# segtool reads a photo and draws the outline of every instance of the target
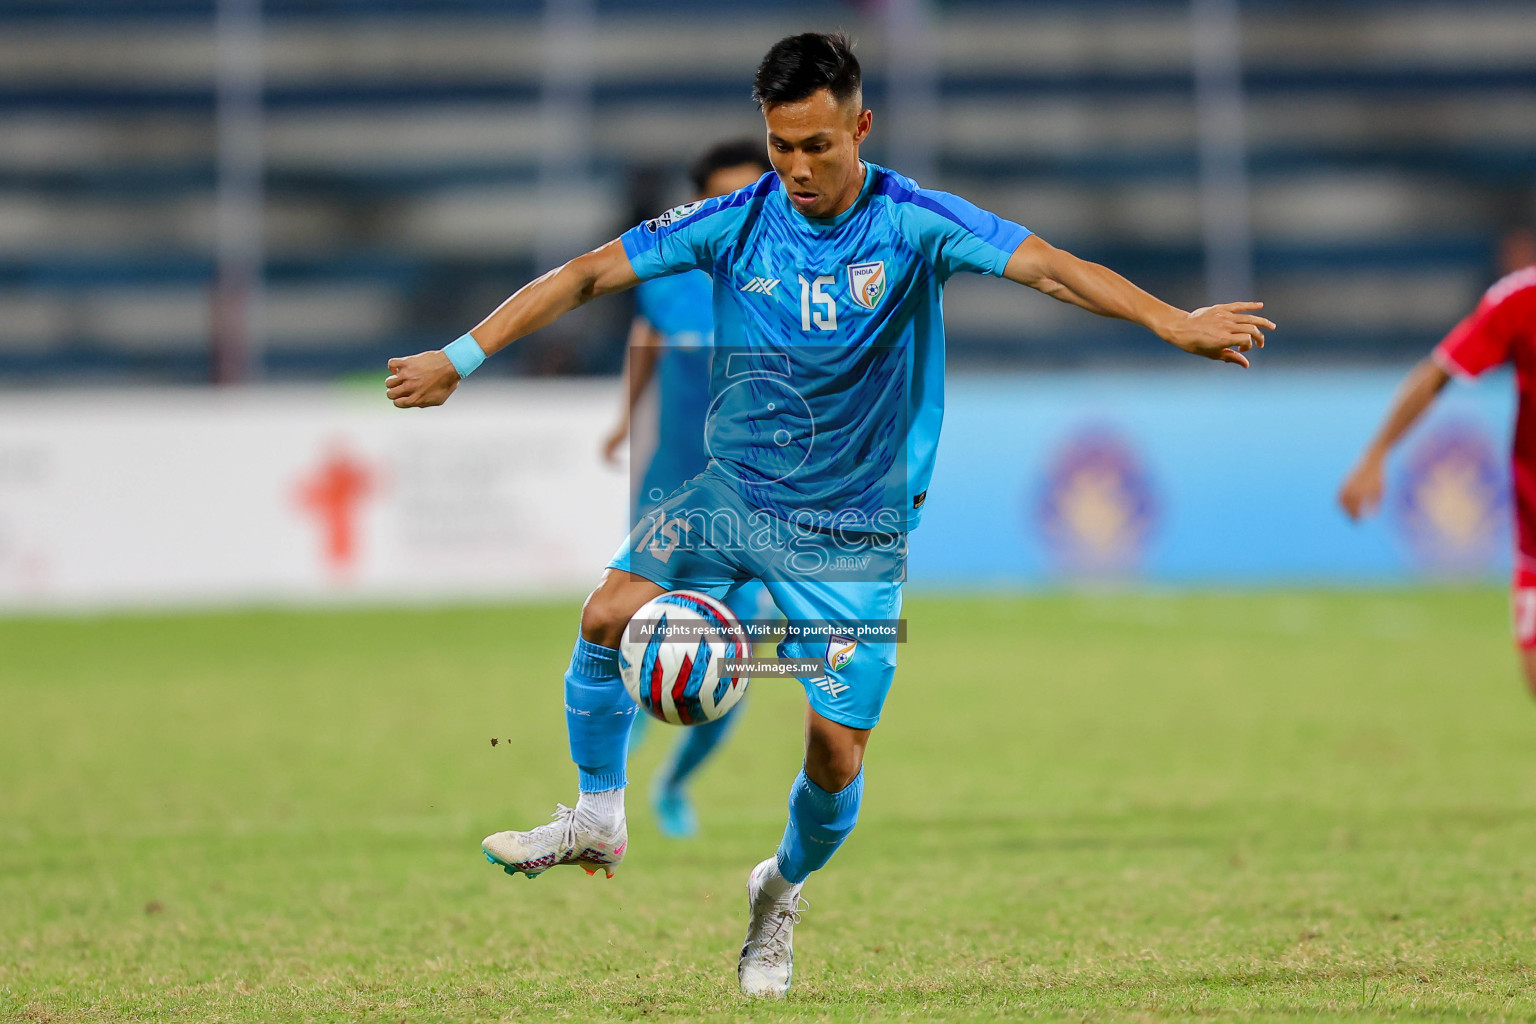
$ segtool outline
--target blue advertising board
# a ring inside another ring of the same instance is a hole
[[[1438,578],[1492,580],[1506,576],[1512,559],[1507,452],[1515,401],[1513,381],[1504,373],[1473,383],[1454,381],[1389,460],[1385,500],[1375,518],[1352,524],[1335,503],[1339,484],[1382,419],[1404,370],[1267,371],[1261,366],[1246,372],[1215,365],[1186,373],[1058,373],[993,377],[953,376],[947,390],[945,427],[922,524],[912,538],[909,579],[917,585],[1047,586],[1078,581],[1144,581],[1169,585],[1398,584]]]

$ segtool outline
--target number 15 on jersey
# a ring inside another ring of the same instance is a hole
[[[811,280],[802,275],[798,275],[800,287],[800,304],[802,324],[802,331],[809,332],[814,328],[826,333],[837,330],[836,306],[832,295],[824,291],[825,287],[834,284],[836,279],[828,275],[819,276]]]

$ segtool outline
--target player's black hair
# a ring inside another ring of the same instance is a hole
[[[753,97],[760,109],[803,100],[822,88],[828,89],[840,103],[855,97],[861,91],[861,69],[848,38],[843,33],[805,33],[783,38],[771,48],[758,67],[754,80]]]
[[[715,144],[698,156],[690,165],[688,175],[697,195],[703,195],[709,177],[718,170],[746,165],[755,165],[764,173],[771,169],[762,139],[735,139]]]

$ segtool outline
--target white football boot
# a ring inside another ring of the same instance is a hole
[[[528,831],[503,831],[487,837],[481,843],[487,860],[502,867],[510,876],[521,872],[531,879],[551,867],[566,864],[578,864],[591,876],[602,868],[611,879],[624,857],[627,847],[627,824],[621,823],[616,834],[604,836],[577,828],[575,809],[558,804],[551,822]]]
[[[791,886],[777,901],[763,893],[764,877],[771,871],[776,870],[776,858],[771,857],[756,866],[749,877],[747,885],[750,921],[738,964],[738,979],[742,995],[755,998],[783,998],[791,985],[793,966],[793,930],[807,904],[800,896],[802,885]]]

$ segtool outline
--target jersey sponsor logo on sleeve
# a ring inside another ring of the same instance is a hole
[[[779,285],[781,279],[774,279],[762,277],[754,277],[739,290],[743,292],[763,294],[771,297],[775,288]]]
[[[847,267],[851,295],[856,304],[867,309],[873,309],[886,291],[886,275],[883,260],[865,263],[851,264]]]
[[[697,212],[703,205],[704,200],[698,200],[681,205],[671,209],[654,218],[646,221],[644,225],[647,230],[653,233],[657,232],[659,229],[681,221]]]

